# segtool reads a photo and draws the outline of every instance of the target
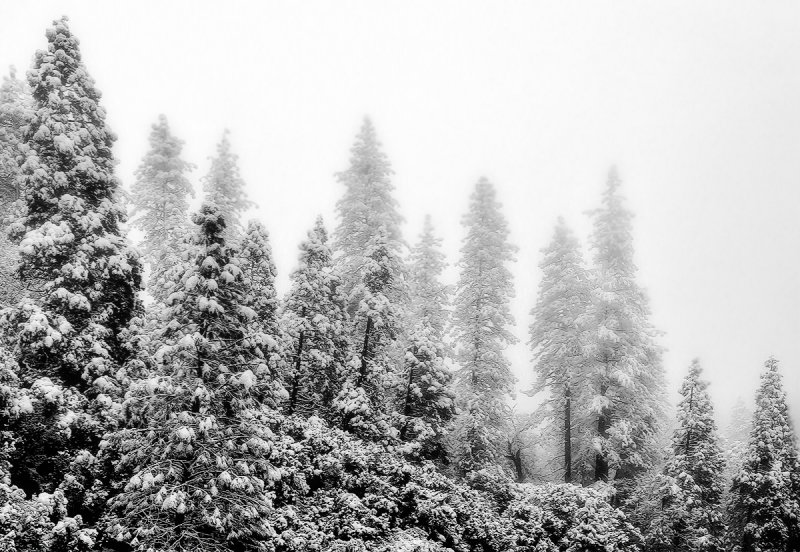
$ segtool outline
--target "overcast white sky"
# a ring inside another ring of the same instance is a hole
[[[635,237],[641,284],[649,290],[655,323],[663,332],[671,400],[693,356],[700,357],[723,421],[739,394],[750,404],[764,360],[771,354],[779,358],[796,420],[800,418],[800,2],[502,2],[441,1],[167,2],[25,2],[4,0],[0,5],[0,69],[12,64],[25,72],[52,19],[66,13],[81,42],[84,60],[102,93],[110,125],[118,134],[119,175],[127,187],[146,148],[149,129],[159,113],[167,114],[174,132],[186,140],[185,157],[199,166],[193,175],[196,188],[225,126],[231,130],[251,198],[261,206],[254,213],[270,230],[283,291],[296,260],[297,245],[319,212],[333,225],[333,206],[343,191],[332,175],[347,166],[350,145],[365,113],[373,119],[396,172],[397,195],[406,218],[405,237],[413,243],[426,213],[431,214],[453,263],[463,234],[460,224],[473,184],[482,174],[494,181],[520,251],[515,270],[517,295],[514,305],[521,345],[510,350],[522,390],[531,382],[530,354],[524,344],[539,276],[537,265],[557,215],[563,215],[585,241],[589,226],[585,212],[598,204],[608,166],[617,163],[624,181],[623,191],[636,214]]]

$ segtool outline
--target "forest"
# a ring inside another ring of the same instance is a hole
[[[149,148],[127,190],[115,174],[114,133],[107,125],[101,94],[82,60],[78,40],[65,17],[53,22],[24,79],[11,70],[0,87],[0,200],[5,230],[0,238],[0,550],[8,552],[177,551],[621,552],[625,551],[800,552],[800,461],[778,359],[765,359],[758,388],[746,391],[755,409],[739,402],[729,428],[720,429],[699,360],[686,367],[677,408],[670,405],[659,337],[635,263],[633,214],[625,203],[620,173],[612,167],[591,216],[592,231],[586,247],[561,218],[540,258],[540,282],[526,337],[535,385],[524,392],[543,398],[534,413],[518,413],[510,407],[516,384],[505,349],[517,341],[510,306],[515,288],[510,268],[517,255],[496,189],[486,177],[475,182],[464,220],[456,286],[442,283],[447,260],[430,218],[413,246],[407,248],[389,160],[370,118],[365,118],[350,150],[350,164],[334,176],[341,191],[335,222],[318,219],[299,245],[288,294],[279,297],[267,225],[241,219],[251,206],[230,137],[223,134],[202,185],[201,208],[189,209],[195,193],[182,145],[163,114],[150,127]]]

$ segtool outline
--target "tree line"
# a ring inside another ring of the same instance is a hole
[[[800,466],[777,361],[766,361],[749,432],[723,447],[699,361],[693,362],[682,384],[671,443],[665,441],[670,422],[660,347],[634,261],[632,214],[623,202],[618,172],[610,170],[599,208],[592,212],[591,265],[585,263],[580,242],[561,218],[541,259],[541,280],[528,336],[536,379],[530,392],[544,398],[535,415],[521,418],[510,407],[516,384],[505,349],[516,341],[510,307],[514,294],[511,266],[516,253],[496,190],[486,177],[476,182],[466,215],[455,287],[442,283],[446,260],[429,217],[417,242],[407,253],[389,160],[368,117],[356,137],[347,169],[335,175],[345,193],[336,205],[337,223],[331,235],[319,217],[301,244],[289,291],[278,297],[269,233],[259,221],[241,221],[250,205],[229,134],[224,133],[203,183],[202,207],[189,213],[193,189],[180,141],[162,115],[151,128],[148,148],[127,194],[114,174],[113,133],[66,17],[47,29],[47,49],[37,52],[25,84],[11,72],[0,88],[0,193],[9,235],[0,238],[2,293],[0,368],[0,542],[8,551],[115,550],[473,550],[477,551],[680,550],[800,551]],[[126,235],[127,214],[144,238],[134,247]],[[545,477],[536,471],[546,464],[554,469]]]

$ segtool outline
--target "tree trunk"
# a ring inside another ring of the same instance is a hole
[[[408,377],[404,403],[403,414],[405,418],[400,434],[400,440],[405,442],[409,423],[409,417],[411,413],[411,386],[413,382],[413,366],[409,366],[409,373]]]
[[[609,468],[607,460],[602,452],[597,452],[596,457],[595,472],[594,477],[595,481],[608,481]],[[598,418],[597,432],[598,436],[605,438],[609,427],[608,411],[604,408],[599,415]],[[608,387],[604,384],[601,388],[601,395],[605,396]]]
[[[571,439],[571,391],[568,383],[565,387],[564,416],[564,479],[566,483],[572,483],[572,462]]]
[[[363,345],[361,356],[361,366],[357,386],[362,387],[366,378],[368,367],[369,346],[369,342],[373,326],[372,317],[368,315],[367,319]]]

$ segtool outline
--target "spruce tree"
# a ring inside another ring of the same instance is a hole
[[[140,263],[123,236],[125,216],[119,201],[119,182],[115,176],[112,148],[115,137],[105,124],[105,112],[99,104],[100,95],[82,62],[77,40],[68,27],[66,18],[61,18],[47,31],[48,49],[37,53],[29,81],[35,103],[35,113],[26,133],[23,146],[26,157],[22,169],[22,187],[25,212],[13,229],[20,242],[20,276],[41,284],[40,306],[23,309],[19,315],[29,318],[28,329],[20,334],[20,363],[24,376],[30,378],[45,376],[85,389],[96,383],[98,377],[108,377],[129,353],[120,338],[135,311],[140,283]]]
[[[443,441],[455,412],[455,398],[452,388],[452,376],[446,365],[448,350],[444,337],[448,314],[449,287],[441,282],[441,275],[446,265],[441,248],[441,239],[435,237],[430,217],[426,217],[422,234],[418,243],[411,251],[409,272],[410,308],[407,319],[413,326],[409,333],[402,374],[399,379],[399,386],[397,410],[399,417],[398,423],[400,440],[412,443],[417,448],[415,452],[425,458],[440,459],[444,457]]]
[[[513,394],[515,380],[504,352],[506,346],[517,341],[509,329],[514,323],[509,304],[514,292],[509,264],[515,260],[516,247],[507,242],[509,231],[493,186],[486,178],[480,178],[471,197],[469,211],[462,221],[468,232],[461,249],[460,272],[454,303],[454,322],[455,342],[459,344],[456,355],[460,367],[456,374],[456,385],[462,413],[457,421],[455,439],[457,443],[456,460],[463,470],[478,468],[496,460],[509,410],[507,400]]]
[[[770,358],[765,364],[765,370],[761,376],[761,383],[756,393],[756,406],[747,450],[742,467],[734,479],[732,488],[733,500],[731,515],[731,545],[744,552],[784,552],[800,550],[800,471],[796,437],[792,426],[777,360]]]
[[[336,408],[340,415],[342,428],[365,438],[381,440],[389,435],[388,391],[395,387],[397,375],[393,356],[400,328],[401,314],[388,296],[396,292],[397,276],[400,272],[400,259],[393,251],[388,232],[381,226],[367,244],[364,264],[359,268],[360,283],[351,291],[350,302],[359,306],[352,319],[353,335],[359,338],[358,348],[355,352],[357,359],[350,363],[349,374],[344,386],[336,400]]]
[[[368,245],[381,228],[385,234],[386,246],[392,255],[399,258],[402,254],[403,244],[400,227],[403,220],[397,209],[398,205],[393,195],[394,186],[391,181],[392,170],[390,163],[379,142],[373,124],[369,118],[365,118],[360,131],[351,150],[350,167],[337,175],[338,181],[345,186],[345,193],[336,206],[339,224],[334,233],[334,250],[337,254],[337,266],[343,280],[343,291],[348,298],[353,297],[349,302],[348,310],[352,316],[359,308],[356,297],[352,295],[353,290],[361,284],[361,269],[368,255]],[[391,276],[396,282],[397,293],[387,293],[387,299],[397,303],[402,292],[400,287],[402,270],[401,264],[396,267],[398,274]]]
[[[441,250],[443,240],[435,236],[430,216],[425,216],[423,230],[418,242],[410,252],[409,261],[409,317],[413,324],[425,321],[429,324],[434,332],[434,338],[438,341],[444,341],[446,328],[448,323],[451,287],[442,283],[441,279],[443,272],[447,265],[444,254]]]
[[[574,458],[574,451],[583,450],[576,446],[577,440],[586,435],[591,418],[587,416],[586,382],[589,358],[585,351],[588,329],[586,316],[591,300],[591,285],[588,273],[584,267],[579,243],[562,218],[558,218],[552,242],[543,251],[544,256],[539,265],[542,271],[536,305],[531,312],[533,319],[530,329],[530,345],[533,351],[536,378],[531,393],[547,392],[549,396],[540,408],[540,412],[547,421],[549,430],[563,452],[562,464],[565,483],[573,481],[573,469],[583,469],[586,459]]]
[[[342,386],[349,358],[348,333],[349,320],[347,315],[340,277],[333,269],[333,258],[328,242],[328,233],[320,216],[300,246],[299,265],[291,275],[292,285],[285,302],[284,321],[292,342],[290,375],[287,382],[289,397],[287,408],[290,414],[318,415],[329,421],[333,419],[333,403]]]
[[[248,200],[244,189],[245,183],[240,174],[237,155],[232,152],[229,137],[229,131],[226,129],[216,149],[216,155],[212,160],[209,172],[203,180],[204,190],[208,197],[208,201],[217,205],[226,223],[225,237],[230,244],[234,245],[240,237],[241,229],[241,215],[254,204]]]
[[[701,379],[702,369],[698,360],[694,360],[680,388],[681,400],[678,405],[677,416],[678,425],[673,434],[671,452],[664,473],[670,483],[661,489],[661,512],[647,534],[648,548],[653,550],[697,552],[702,551],[724,551],[722,543],[724,528],[721,507],[724,484],[724,457],[718,442],[713,406],[707,390],[708,383]]]
[[[136,550],[261,550],[259,543],[275,535],[267,515],[272,511],[272,487],[281,474],[274,468],[270,410],[262,407],[275,405],[286,396],[267,368],[263,351],[266,335],[249,331],[256,313],[244,304],[248,288],[238,261],[225,242],[225,222],[218,207],[207,203],[194,218],[199,230],[195,240],[195,261],[181,277],[181,289],[169,297],[168,345],[158,353],[163,365],[161,371],[133,385],[124,406],[130,426],[116,434],[111,443],[122,453],[120,467],[132,474],[122,493],[112,500],[114,518],[109,524],[110,533]]]
[[[185,245],[185,238],[189,229],[188,206],[188,197],[194,197],[194,191],[186,175],[194,166],[183,160],[181,154],[184,142],[171,133],[167,119],[164,115],[160,115],[158,121],[152,127],[149,139],[150,148],[136,172],[136,179],[131,190],[133,226],[141,230],[144,236],[140,246],[145,261],[149,263],[148,291],[159,303],[166,300],[172,281],[170,270],[180,263],[180,251]]]
[[[270,244],[268,232],[262,223],[254,220],[250,220],[240,244],[238,255],[245,282],[247,283],[247,292],[243,303],[256,312],[256,319],[261,331],[271,336],[276,336],[278,331],[278,301],[275,287],[276,269]]]
[[[119,201],[120,185],[114,174],[113,133],[107,128],[100,95],[81,60],[78,42],[63,17],[47,30],[47,49],[36,53],[33,69],[27,74],[35,108],[20,145],[24,158],[20,175],[22,216],[11,227],[20,249],[20,277],[35,288],[35,299],[23,299],[17,307],[3,311],[5,328],[13,333],[20,386],[34,399],[32,411],[16,421],[17,446],[12,455],[12,482],[27,493],[52,498],[53,517],[81,532],[80,523],[93,524],[99,516],[108,491],[102,480],[103,470],[96,457],[102,435],[117,424],[118,401],[127,375],[122,367],[131,352],[127,339],[129,323],[139,308],[140,265],[124,236],[125,211]]]
[[[655,440],[663,417],[664,397],[664,378],[660,349],[655,342],[656,333],[649,321],[649,309],[646,296],[635,280],[637,269],[633,261],[632,214],[626,207],[618,191],[621,182],[616,171],[611,169],[601,207],[592,213],[594,226],[591,244],[594,253],[595,277],[591,316],[594,337],[589,342],[593,358],[589,376],[590,393],[589,404],[596,423],[592,438],[586,441],[594,458],[594,481],[609,481],[612,469],[615,479],[626,480],[652,465],[657,449]]]

